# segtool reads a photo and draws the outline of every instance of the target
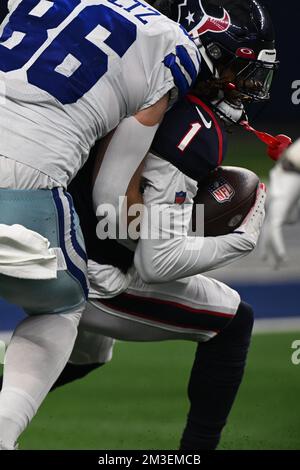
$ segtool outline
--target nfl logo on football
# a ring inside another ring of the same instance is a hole
[[[223,180],[216,181],[209,190],[212,195],[216,200],[219,203],[223,203],[231,201],[235,194],[235,191],[233,187],[228,183],[227,184],[226,180],[221,179]]]

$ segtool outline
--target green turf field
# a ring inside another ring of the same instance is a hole
[[[20,449],[176,449],[188,406],[185,390],[195,347],[194,343],[180,342],[149,344],[118,343],[115,352],[115,357],[111,364],[93,373],[86,379],[66,387],[49,395],[30,427],[24,434],[20,442]],[[225,449],[300,449],[300,367],[291,364],[291,342],[300,338],[300,331],[289,334],[258,335],[254,337],[246,376],[222,441],[220,448]]]

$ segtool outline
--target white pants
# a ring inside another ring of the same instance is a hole
[[[79,332],[71,358],[71,362],[78,363],[89,363],[106,362],[111,359],[114,342],[113,338],[126,341],[148,341],[177,340],[181,339],[201,342],[209,340],[225,328],[235,315],[240,303],[240,297],[238,293],[219,281],[200,275],[164,284],[145,284],[135,271],[130,284],[124,292],[110,299],[104,299],[90,298],[80,323]]]

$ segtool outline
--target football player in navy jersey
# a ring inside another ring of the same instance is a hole
[[[97,194],[93,201],[89,190],[93,181],[94,163],[92,157],[70,188],[83,227],[89,259],[89,275],[91,284],[90,301],[83,318],[71,361],[76,364],[90,363],[86,366],[69,366],[59,381],[63,383],[79,377],[98,365],[110,359],[113,342],[110,337],[132,340],[147,341],[170,339],[185,339],[197,341],[198,345],[188,391],[191,405],[186,427],[181,442],[181,449],[215,449],[218,443],[243,375],[253,322],[253,312],[232,289],[201,274],[247,254],[255,247],[263,220],[264,189],[259,190],[256,205],[237,232],[223,237],[209,238],[194,237],[192,250],[187,230],[191,215],[191,203],[198,187],[212,169],[220,165],[226,152],[226,125],[240,120],[244,114],[243,102],[268,98],[271,74],[275,66],[275,57],[271,23],[268,14],[258,2],[228,1],[225,10],[216,7],[217,2],[195,2],[187,0],[184,13],[180,2],[160,2],[160,7],[177,8],[177,12],[166,11],[167,15],[182,22],[180,16],[189,17],[187,28],[194,23],[201,39],[202,56],[206,58],[211,77],[198,82],[194,92],[168,112],[157,133],[145,165],[132,182],[133,201],[139,202],[140,172],[142,176],[144,205],[166,204],[166,216],[170,208],[178,215],[180,236],[164,242],[141,237],[134,253],[114,240],[99,241],[96,236],[97,219],[94,213],[95,202],[101,204],[101,198]],[[228,43],[246,24],[249,30],[239,48]],[[99,143],[98,155],[105,155],[110,145],[109,141]]]

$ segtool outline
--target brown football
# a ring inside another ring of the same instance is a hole
[[[204,205],[204,232],[205,236],[213,236],[224,235],[233,232],[241,223],[248,213],[255,201],[259,182],[258,176],[250,170],[244,168],[224,166],[218,168],[211,173],[208,178],[199,185],[198,193],[194,199],[194,203]],[[195,229],[195,206],[194,204],[193,219],[193,229]]]

